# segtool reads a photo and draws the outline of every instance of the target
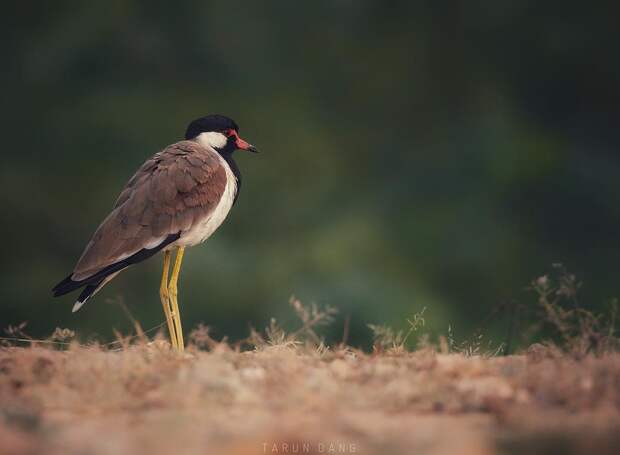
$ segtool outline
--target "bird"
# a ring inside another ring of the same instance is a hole
[[[112,210],[97,228],[71,273],[51,289],[55,298],[82,289],[71,311],[76,312],[105,285],[124,270],[153,256],[159,252],[163,252],[163,268],[159,291],[172,348],[177,351],[185,350],[178,300],[177,285],[185,249],[205,242],[223,222],[237,200],[241,186],[241,173],[232,155],[237,149],[257,153],[257,149],[239,136],[239,128],[235,121],[223,115],[213,114],[190,121],[185,133],[185,139],[167,146],[147,160],[128,181],[113,206]],[[172,273],[169,278],[169,269],[172,264]]]

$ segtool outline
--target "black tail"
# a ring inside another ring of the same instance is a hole
[[[82,280],[72,280],[73,273],[56,285],[52,290],[54,297],[64,295],[80,288],[86,286],[77,301],[85,302],[98,288],[105,279],[105,278],[126,268],[132,265],[147,259],[171,243],[179,239],[180,233],[169,235],[161,244],[152,249],[143,249],[129,257],[118,262],[110,265],[89,277]]]
[[[72,274],[63,280],[56,285],[52,290],[54,298],[68,293],[78,289],[85,285],[84,284],[83,281],[76,281],[72,280]]]

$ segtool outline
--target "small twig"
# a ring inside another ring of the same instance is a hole
[[[350,314],[347,314],[344,319],[343,334],[341,344],[342,347],[346,346],[347,344],[349,334],[350,320]]]

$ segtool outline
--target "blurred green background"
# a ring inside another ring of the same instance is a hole
[[[181,139],[188,121],[209,113],[228,114],[240,124],[242,136],[262,150],[260,156],[236,154],[245,181],[237,204],[220,230],[203,246],[189,250],[181,277],[180,298],[186,329],[202,321],[214,328],[213,336],[245,337],[250,324],[262,329],[273,316],[294,327],[288,300],[293,293],[306,303],[337,306],[341,312],[329,335],[338,339],[345,315],[351,318],[351,343],[362,346],[370,341],[369,322],[402,326],[406,317],[425,307],[431,329],[444,332],[450,323],[456,336],[468,337],[499,303],[522,298],[524,286],[549,269],[551,262],[562,261],[583,280],[590,306],[619,294],[620,161],[618,131],[620,88],[618,2],[491,1],[475,2],[316,1],[220,2],[195,1],[19,2],[4,5],[2,95],[1,237],[3,241],[0,311],[1,326],[28,320],[29,334],[47,336],[58,326],[111,338],[112,327],[127,331],[131,324],[116,301],[121,298],[146,330],[164,320],[158,297],[160,256],[125,272],[75,315],[70,312],[75,295],[52,300],[50,288],[68,274],[98,223],[104,218],[126,181],[145,159],[165,145]],[[487,331],[501,341],[507,322],[499,316],[490,321]]]

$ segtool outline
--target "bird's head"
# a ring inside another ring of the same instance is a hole
[[[193,140],[205,146],[210,146],[222,154],[229,154],[238,149],[258,153],[256,148],[238,136],[238,125],[231,119],[222,115],[210,115],[192,121],[188,126],[185,135],[185,140]]]

